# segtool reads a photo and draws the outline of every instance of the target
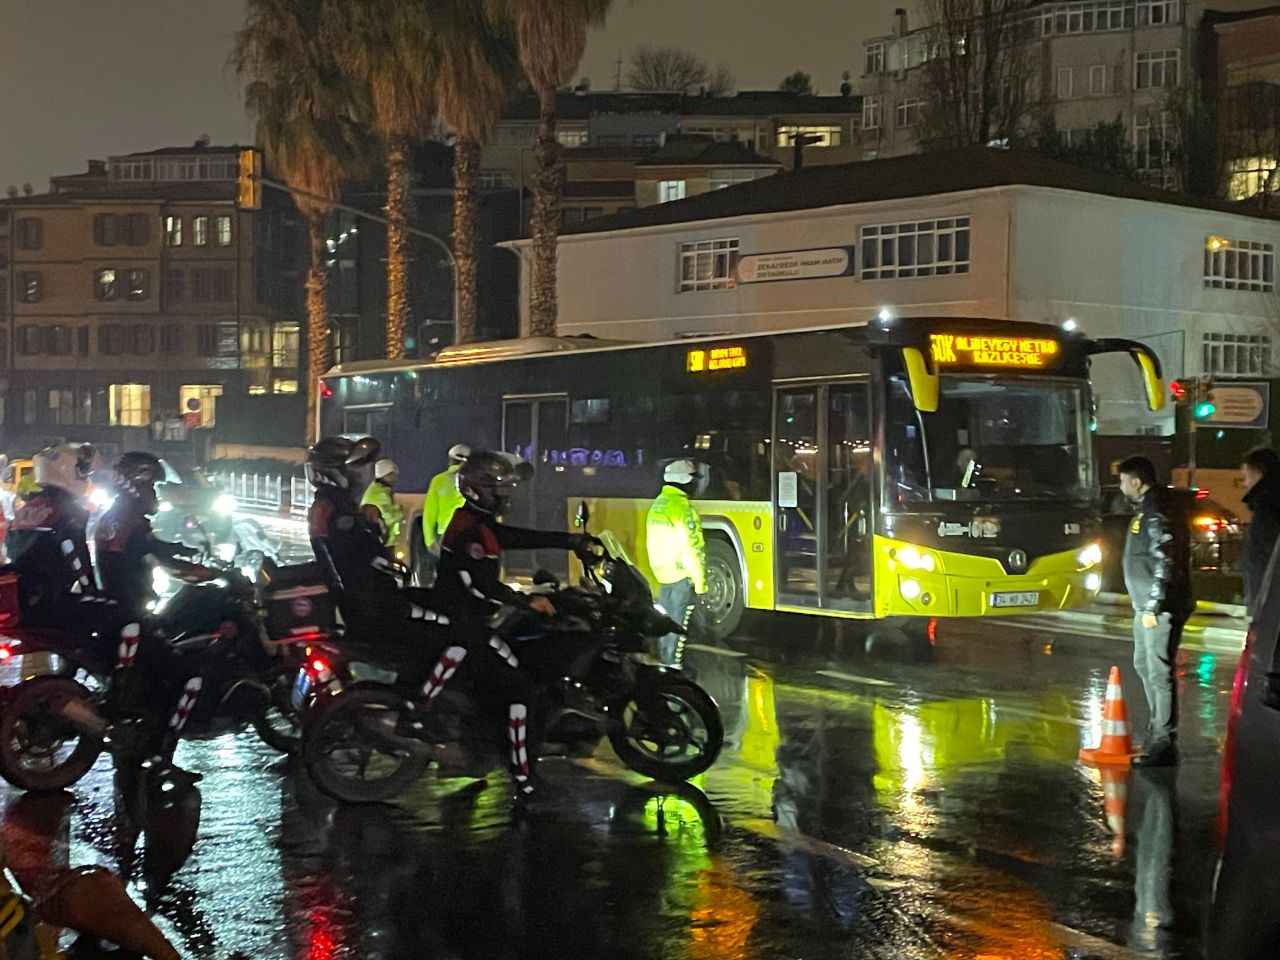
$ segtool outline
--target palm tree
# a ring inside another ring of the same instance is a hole
[[[488,141],[515,84],[516,65],[514,51],[500,24],[489,18],[475,0],[455,0],[437,6],[440,57],[436,77],[436,98],[441,120],[454,131],[453,186],[453,243],[455,297],[454,340],[459,344],[477,339],[477,203],[476,190],[482,146]]]
[[[555,92],[570,81],[584,53],[589,27],[603,22],[612,0],[489,0],[509,19],[515,34],[519,61],[526,78],[538,96],[540,120],[535,156],[538,167],[530,226],[533,250],[533,272],[530,308],[530,336],[554,336],[557,328],[556,267],[562,170],[555,128]]]
[[[360,88],[361,100],[368,106],[368,125],[384,144],[387,181],[386,198],[387,307],[386,358],[403,359],[408,313],[408,234],[406,228],[411,201],[409,159],[410,145],[428,136],[435,118],[433,74],[432,13],[426,0],[329,0],[325,5],[323,37],[346,75]]]
[[[329,324],[324,219],[338,198],[341,182],[356,163],[358,137],[350,120],[350,108],[341,75],[319,40],[322,0],[249,0],[245,25],[236,35],[230,62],[246,84],[245,102],[257,119],[257,143],[263,147],[269,167],[291,188],[296,205],[309,222],[310,266],[307,281],[307,369],[308,435],[316,429],[318,380],[329,365]]]

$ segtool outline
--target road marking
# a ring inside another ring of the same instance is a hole
[[[687,643],[684,649],[722,656],[738,658],[748,657],[749,653],[725,648],[714,647],[706,645],[693,643]]]
[[[817,675],[829,678],[848,682],[880,687],[894,687],[898,684],[876,678],[854,675],[832,670],[816,671]]]

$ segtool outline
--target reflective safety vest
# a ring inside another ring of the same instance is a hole
[[[395,501],[393,488],[384,483],[376,480],[370,483],[363,496],[361,506],[371,505],[378,509],[385,529],[384,545],[392,546],[398,538],[404,517],[404,509]]]
[[[464,505],[465,499],[457,489],[456,476],[461,464],[454,464],[432,478],[424,501],[422,523],[424,543],[432,548],[440,544],[456,510]]]
[[[671,485],[664,485],[659,495],[653,502],[647,515],[646,526],[647,551],[650,567],[656,579],[663,584],[676,583],[685,579],[692,581],[696,593],[701,594],[706,592],[705,546],[700,517],[690,502],[685,492]]]

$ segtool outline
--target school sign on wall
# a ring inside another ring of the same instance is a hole
[[[854,272],[854,246],[842,246],[807,250],[752,254],[739,257],[737,268],[737,281],[743,284],[852,276]]]

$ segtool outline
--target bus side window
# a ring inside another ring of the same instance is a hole
[[[767,440],[770,432],[771,396],[765,391],[740,391],[709,390],[698,393],[670,394],[662,398],[660,422],[662,431],[658,454],[662,460],[686,456],[705,464],[707,484],[699,496],[706,499],[738,500],[768,500],[770,483]]]

